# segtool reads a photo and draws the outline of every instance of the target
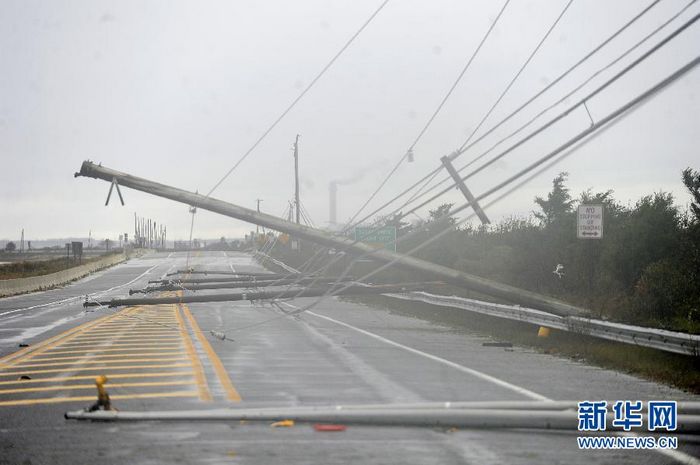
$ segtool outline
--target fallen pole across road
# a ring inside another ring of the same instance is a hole
[[[278,299],[304,297],[315,297],[322,296],[334,288],[327,286],[322,287],[310,287],[305,289],[264,291],[220,294],[205,294],[150,298],[146,297],[115,299],[99,302],[88,300],[84,302],[83,307],[89,307],[101,306],[112,307],[144,305],[177,304],[182,303],[211,302],[220,302],[250,300]],[[412,291],[425,286],[426,283],[393,285],[380,285],[372,286],[358,283],[344,289],[340,288],[336,295],[359,295],[376,294]]]
[[[183,284],[188,283],[190,284],[195,283],[207,283],[240,282],[260,282],[273,281],[283,279],[300,279],[293,276],[281,274],[265,274],[267,275],[251,276],[227,277],[197,278],[163,279],[147,281],[150,284],[166,284],[179,283]]]
[[[524,406],[523,408],[453,407],[444,408],[445,403],[438,407],[420,406],[356,406],[307,407],[244,409],[237,408],[204,410],[132,412],[111,410],[90,412],[83,410],[65,413],[65,419],[111,421],[247,421],[271,422],[289,420],[300,423],[324,423],[348,425],[434,427],[447,428],[454,427],[476,429],[511,429],[516,428],[576,431],[579,423],[577,410],[545,406],[541,408]],[[700,434],[700,415],[678,414],[675,434]],[[610,412],[607,424],[612,425],[613,416]],[[607,430],[614,433],[617,429],[612,427]]]
[[[217,275],[236,276],[245,277],[260,276],[264,277],[271,276],[275,276],[275,274],[264,272],[242,272],[228,271],[206,270],[176,270],[175,272],[167,273],[166,276],[185,275],[196,275],[200,274],[207,275]],[[288,275],[278,275],[281,276],[289,276]]]
[[[196,284],[179,283],[165,284],[138,290],[130,290],[128,295],[139,294],[145,294],[153,292],[166,291],[174,291],[183,290],[194,291],[220,289],[247,288],[258,288],[274,286],[279,286],[295,284],[302,284],[313,282],[319,285],[330,285],[336,282],[348,282],[353,280],[346,277],[342,279],[334,278],[326,278],[322,279],[312,278],[288,278],[290,279],[267,280],[261,281],[255,280],[231,282],[220,282]]]
[[[328,232],[290,222],[277,217],[196,193],[190,192],[124,173],[85,160],[76,175],[100,179],[111,183],[116,181],[120,185],[186,204],[198,208],[289,234],[293,236],[355,255],[366,255],[379,262],[386,263],[394,263],[398,266],[418,272],[425,276],[484,294],[498,297],[507,301],[560,315],[580,315],[590,313],[587,310],[558,300],[554,298],[429,262],[412,256],[399,254],[385,249],[378,249],[369,244],[359,242],[347,237],[336,236]]]

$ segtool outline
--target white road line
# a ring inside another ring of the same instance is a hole
[[[79,295],[81,296],[77,296],[64,299],[22,308],[4,312],[0,314],[2,316],[19,312],[39,308],[66,303],[71,301],[83,299],[83,295]],[[121,284],[108,289],[92,293],[93,294],[86,294],[89,296],[95,296],[103,294],[120,288],[131,284],[150,272],[159,265],[155,265],[150,268],[137,277],[126,283]]]
[[[326,320],[353,330],[372,338],[412,353],[442,364],[505,388],[532,399],[537,400],[548,401],[552,399],[524,388],[476,370],[419,350],[402,344],[338,320],[306,310],[305,314]],[[281,302],[292,308],[298,309],[300,308],[286,302]]]
[[[490,382],[528,397],[536,400],[549,401],[552,399],[516,385],[507,382],[495,377],[442,358],[399,343],[333,318],[315,313],[311,311],[306,311],[305,314],[329,321],[353,330],[372,338],[421,356]],[[654,451],[666,456],[682,464],[689,465],[700,465],[700,460],[678,450],[660,449],[654,449]],[[281,303],[295,309],[301,308],[285,302]],[[622,435],[637,436],[635,433],[619,433]]]

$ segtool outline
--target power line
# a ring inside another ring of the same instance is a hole
[[[205,196],[209,197],[240,164],[244,161],[278,124],[294,107],[306,94],[327,71],[363,31],[387,4],[390,0],[384,0],[379,6],[362,25],[348,40],[341,48],[313,79],[302,91],[283,111],[244,154],[224,175]]]
[[[508,121],[531,103],[557,84],[582,64],[616,38],[661,1],[655,0],[646,7],[598,45],[566,70],[545,87],[500,121],[485,133],[467,146],[468,141],[465,141],[457,152],[462,153],[470,148],[488,136]],[[425,181],[430,178],[429,183],[442,169],[442,165],[416,182],[408,188],[357,222],[355,224],[360,224],[373,216],[406,194]],[[403,208],[414,199],[415,195],[405,204],[393,211],[395,213]],[[452,154],[450,158],[452,161]]]
[[[700,55],[654,86],[619,108],[587,129],[583,131],[534,163],[477,197],[477,201],[489,196],[516,180],[526,175],[538,167],[539,169],[484,206],[491,207],[570,155],[607,129],[609,124],[620,120],[623,116],[640,107],[642,103],[670,85],[690,71],[700,63]],[[358,257],[346,268],[346,272],[337,280],[327,292],[308,305],[276,317],[232,330],[237,331],[263,325],[267,323],[303,313],[307,311],[329,298],[335,296],[355,283],[345,284],[341,287],[335,288],[351,266],[358,260],[373,253],[368,252]],[[454,228],[447,228],[422,242],[411,250],[361,277],[356,281],[363,281],[392,266],[406,257],[414,254],[426,246],[435,242],[451,232]],[[469,207],[471,203],[467,203],[446,213],[442,218],[448,217]],[[475,212],[463,219],[458,221],[454,226],[458,226],[475,216]],[[396,241],[404,240],[416,232]]]
[[[695,67],[700,61],[700,56],[695,59],[653,87],[610,114],[548,154],[478,197],[477,201],[495,193],[523,176],[545,164],[553,158],[560,155],[562,151],[569,150],[565,156],[577,149],[609,124],[619,120],[622,116],[635,109],[643,102],[675,81]],[[367,275],[363,276],[360,280],[366,279],[401,260],[401,256]],[[414,253],[426,245],[439,239],[443,233],[429,239],[410,251],[407,255]],[[328,293],[320,298],[313,304],[300,310],[305,311],[330,296],[340,291],[331,289]],[[446,215],[452,215],[469,207],[469,203],[451,211]],[[507,195],[517,189],[521,183],[503,195]],[[502,196],[487,205],[490,205],[504,197]],[[666,40],[674,36],[684,28],[682,28]],[[635,66],[641,59],[628,68]],[[349,266],[344,273],[348,274]],[[577,106],[568,110],[573,111]],[[535,175],[543,171],[539,170]],[[561,158],[554,160],[558,162]],[[371,255],[367,253],[362,256]]]
[[[660,49],[693,24],[700,18],[700,13],[696,15],[678,28],[607,81],[584,97],[575,104],[546,123],[507,149],[480,166],[462,178],[463,181],[473,176],[519,147],[570,114],[574,110],[601,92]],[[518,133],[528,126],[548,110],[560,103],[582,87],[594,77],[590,77],[586,82],[567,94],[552,105],[538,114],[505,138],[495,144],[485,152],[468,164],[459,168],[458,172],[462,171],[474,162],[489,153],[503,141]],[[451,183],[450,185],[419,205],[411,209],[406,215],[421,208],[451,190],[455,184]],[[594,76],[611,66],[629,53],[650,37],[649,35],[643,39],[603,68],[595,73]],[[452,178],[446,178],[425,193],[428,193]],[[656,33],[661,28],[657,28],[652,34]],[[678,15],[663,24],[665,25]]]
[[[345,230],[375,197],[394,174],[405,160],[410,157],[415,146],[420,140],[426,132],[442,109],[471,65],[501,17],[511,0],[506,0],[498,14],[465,65],[462,69],[453,83],[426,123],[412,143],[406,153],[402,156],[380,184],[367,200],[353,216],[344,229]]]
[[[559,15],[550,27],[537,45],[512,79],[491,107],[468,137],[465,144],[469,142],[474,135],[481,127],[505,96],[534,57],[569,8],[573,2],[573,0],[569,0]]]
[[[577,62],[566,70],[541,90],[525,102],[467,147],[466,147],[472,135],[460,146],[458,152],[461,153],[468,149],[489,135],[508,121],[516,114],[570,74],[574,70],[617,37],[651,9],[661,1],[655,0],[612,34]]]
[[[562,117],[567,115],[574,110],[592,96],[595,95],[607,86],[633,68],[639,63],[649,56],[687,27],[692,23],[692,21],[682,26],[677,30],[658,44],[651,50],[641,57],[615,76],[609,81],[604,84],[587,97],[559,116]],[[414,212],[418,208],[423,207],[426,203],[425,201],[423,204],[405,213],[401,213],[398,217],[399,220]],[[429,178],[431,174],[435,176],[439,170],[435,170],[423,179]],[[540,132],[550,126],[546,125],[539,129]],[[411,200],[398,209],[393,211],[395,212],[407,205]],[[518,143],[521,144],[525,142],[528,138],[526,138]],[[509,151],[507,151],[498,156],[504,156]],[[434,196],[431,201],[438,197],[442,193],[437,196]],[[515,149],[515,146],[510,149],[509,150]],[[535,135],[531,135],[527,137],[532,137]],[[418,184],[415,184],[411,187],[414,187]]]
[[[302,92],[291,102],[271,125],[267,129],[228,171],[219,180],[206,195],[207,198],[218,188],[257,147],[279,123],[296,105],[337,60],[373,20],[386,5],[390,0],[384,0],[378,7],[332,58],[322,69]],[[193,215],[191,227],[191,235],[194,228],[194,217]],[[189,264],[189,251],[187,261]]]
[[[697,57],[673,73],[663,80],[628,102],[564,143],[554,150],[530,165],[477,197],[475,200],[479,201],[497,192],[522,177],[545,164],[565,151],[564,155],[568,156],[587,142],[591,140],[595,133],[618,120],[626,114],[640,107],[642,103],[670,85],[700,64],[700,56]],[[412,255],[428,245],[440,239],[450,232],[453,228],[445,228],[444,230],[422,242],[411,250],[361,277],[358,281],[365,280],[401,261],[404,257]],[[319,303],[350,287],[353,284],[347,284],[337,289],[332,288],[326,293],[311,304],[289,314],[301,313],[312,308]],[[514,192],[526,182],[540,174],[556,163],[553,163],[538,171],[524,182],[513,187],[509,191],[490,202],[486,206],[491,206],[506,196]],[[442,218],[451,216],[471,206],[467,203],[446,213]],[[346,270],[356,261],[374,252],[368,252],[355,259]],[[476,215],[472,214],[457,223],[458,225]],[[397,241],[404,240],[413,234],[412,233]],[[559,161],[566,157],[560,156],[555,162]],[[343,276],[333,285],[338,285]]]

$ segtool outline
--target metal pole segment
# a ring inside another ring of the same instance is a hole
[[[119,185],[116,179],[113,180],[113,184],[116,188],[116,190],[122,206],[126,205],[125,204],[122,195],[120,191]]]
[[[300,201],[299,178],[298,150],[299,133],[298,135],[297,133],[294,145],[295,174],[295,200],[296,210],[295,214],[296,224],[300,224]]]
[[[454,427],[478,429],[508,429],[515,428],[576,431],[578,427],[578,412],[570,410],[522,410],[490,409],[414,409],[390,408],[354,409],[318,408],[314,409],[288,408],[268,409],[223,409],[184,411],[155,411],[147,412],[103,411],[87,412],[83,410],[64,413],[66,419],[112,421],[257,421],[268,422],[284,420],[291,420],[301,423],[326,423],[352,425],[387,426],[442,427]],[[678,415],[676,434],[700,434],[700,415]],[[612,425],[613,415],[608,413],[607,424]],[[607,431],[617,431],[617,428],[610,427]]]
[[[438,279],[460,287],[464,287],[483,294],[490,295],[512,302],[561,315],[576,315],[590,313],[585,309],[559,301],[550,297],[497,282],[432,263],[410,256],[400,254],[383,249],[375,249],[369,245],[302,225],[298,225],[273,216],[202,195],[175,188],[85,161],[76,177],[81,176],[105,180],[109,182],[115,176],[121,185],[227,216],[282,232],[323,245],[358,254],[368,254],[378,261],[386,263],[397,260],[396,264],[402,267],[434,276]]]
[[[448,172],[453,179],[460,190],[483,224],[490,224],[490,221],[474,196],[460,177],[450,160],[448,156],[442,156],[441,161]]]
[[[253,280],[229,282],[216,282],[196,284],[191,285],[186,283],[186,286],[178,284],[164,284],[157,286],[149,287],[139,290],[129,290],[129,295],[140,293],[144,294],[152,292],[163,291],[177,291],[181,290],[194,291],[220,289],[247,288],[257,288],[295,284],[302,284],[310,282],[314,282],[320,285],[329,285],[335,282],[341,282],[346,283],[353,280],[350,278],[344,278],[339,280],[336,278],[326,278],[322,279],[314,278],[289,278],[285,279],[269,280],[261,281]]]
[[[274,281],[280,279],[290,279],[294,276],[279,274],[268,274],[270,275],[258,276],[240,276],[222,277],[200,278],[194,278],[178,279],[179,278],[168,279],[150,280],[148,284],[160,284],[183,283],[202,283],[225,282],[271,281]]]
[[[311,287],[300,290],[270,291],[261,291],[223,294],[189,295],[152,298],[137,298],[115,299],[100,302],[85,300],[83,307],[104,306],[111,307],[126,306],[172,304],[206,302],[224,302],[233,301],[307,297],[317,297],[323,295],[329,290],[329,286],[323,287]],[[352,295],[375,294],[412,291],[417,288],[417,284],[367,286],[369,285],[356,284],[345,289],[340,289],[337,295]]]
[[[221,275],[232,276],[249,277],[258,276],[265,277],[284,276],[268,272],[235,272],[227,271],[205,270],[185,270],[178,270],[174,272],[168,273],[167,272],[166,276],[172,276],[180,274],[188,274]]]
[[[313,281],[318,281],[323,282],[327,281],[331,282],[336,280],[343,281],[351,281],[355,279],[354,277],[319,277],[311,276],[302,278],[290,276],[280,276],[275,278],[255,279],[217,278],[193,279],[154,281],[153,284],[171,285],[175,284],[194,285],[207,285],[211,284],[220,285],[269,285],[293,283],[303,283]]]
[[[106,199],[105,205],[106,207],[109,203],[112,193],[114,186],[114,180],[113,180],[108,191],[108,195]]]

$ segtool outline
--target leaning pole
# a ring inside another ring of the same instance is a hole
[[[397,266],[429,275],[442,281],[480,293],[500,298],[513,303],[564,316],[583,315],[590,311],[543,295],[439,265],[410,256],[382,249],[376,249],[366,244],[344,237],[334,236],[324,231],[288,221],[263,213],[216,199],[117,171],[85,160],[75,177],[88,177],[102,180],[120,185],[202,209],[285,233],[322,245],[342,250],[354,255],[369,254],[376,260],[385,263],[396,261]]]

